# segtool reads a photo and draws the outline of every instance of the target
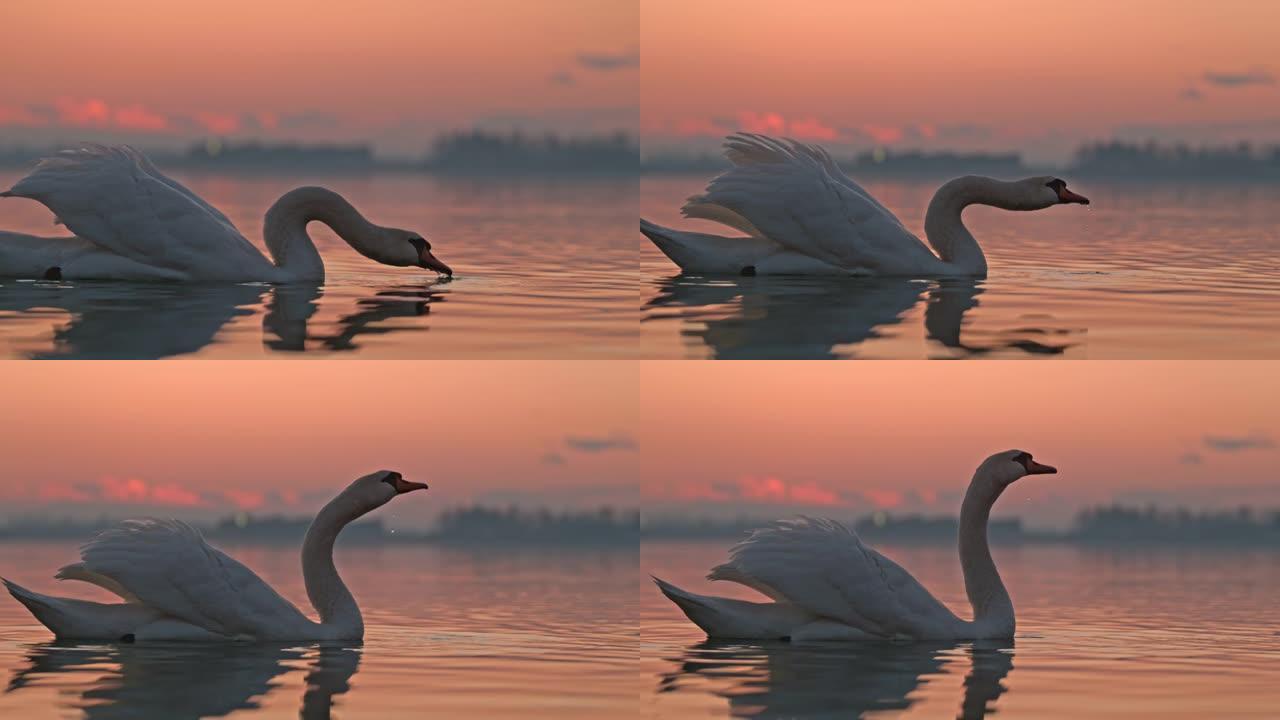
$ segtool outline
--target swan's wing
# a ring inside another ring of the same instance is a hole
[[[838,620],[868,632],[882,635],[915,634],[922,626],[955,616],[900,566],[864,544],[852,530],[833,520],[802,517],[794,520],[780,521],[752,533],[750,537],[732,548],[729,562],[713,569],[708,578],[712,580],[729,580],[746,584],[776,599],[794,604],[816,615]]]
[[[831,155],[821,146],[788,139],[782,141],[758,134],[743,133],[726,138],[726,156],[736,166],[784,161],[790,154],[801,154],[820,164],[831,178],[878,208],[887,216],[901,225],[896,216],[840,169]]]
[[[59,580],[76,580],[95,585],[116,595],[131,604],[141,604],[140,600],[117,582],[110,578],[90,570],[82,563],[73,563],[60,568],[54,577]]]
[[[285,623],[308,622],[299,610],[275,591],[250,569],[206,543],[198,531],[177,520],[144,519],[126,521],[103,532],[82,547],[76,575],[106,578],[126,596],[145,606],[218,634],[230,636],[261,636]]]
[[[43,159],[34,170],[3,194],[37,200],[51,209],[61,223],[79,237],[131,259],[153,266],[185,269],[248,253],[262,256],[241,234],[228,218],[178,182],[164,175],[143,155],[129,146],[82,145]]]
[[[735,167],[711,180],[704,194],[690,198],[682,210],[686,217],[714,220],[758,237],[766,238],[797,252],[843,268],[864,270],[873,273],[902,265],[904,257],[915,259],[930,252],[892,213],[840,170],[828,153],[817,146],[749,134],[737,134],[726,139],[727,154]]]

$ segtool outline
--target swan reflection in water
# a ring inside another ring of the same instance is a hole
[[[708,640],[688,648],[673,662],[677,667],[660,677],[658,692],[671,693],[707,690],[727,700],[732,717],[769,718],[860,718],[871,712],[909,709],[918,699],[915,692],[932,677],[954,672],[965,666],[960,658],[968,658],[968,670],[956,716],[965,720],[981,718],[994,711],[995,702],[1006,690],[1003,682],[1013,668],[1013,647],[1006,643],[895,644],[891,643],[830,643],[795,645],[786,642],[750,643]]]
[[[82,645],[53,642],[33,645],[26,655],[26,666],[15,671],[5,692],[14,693],[44,685],[58,686],[58,702],[66,708],[79,711],[86,720],[109,720],[150,717],[175,719],[221,717],[243,709],[259,709],[267,696],[280,692],[281,678],[290,673],[305,672],[305,689],[299,701],[301,719],[329,718],[336,698],[348,692],[361,660],[361,650],[347,646],[320,644],[285,646],[231,644]],[[66,687],[74,682],[75,692],[66,692]]]
[[[268,350],[296,352],[310,350],[337,352],[360,350],[359,337],[428,329],[426,323],[386,324],[398,318],[425,318],[432,305],[443,301],[448,291],[442,288],[446,280],[425,284],[398,284],[351,300],[319,286],[250,284],[211,286],[146,283],[97,283],[5,282],[0,288],[0,325],[10,321],[30,324],[32,318],[47,316],[40,324],[40,336],[52,325],[52,338],[43,339],[30,332],[6,332],[7,338],[23,337],[7,352],[33,358],[98,359],[114,358],[153,359],[193,353],[220,341],[236,319],[262,313],[262,346]],[[337,302],[354,302],[355,307],[316,330],[316,315],[321,309],[320,299],[327,293],[331,296],[326,309]]]
[[[847,355],[849,348],[884,334],[885,330],[902,323],[907,313],[923,300],[925,336],[948,356],[975,357],[1008,350],[1038,355],[1057,355],[1078,343],[1077,331],[1052,327],[1021,327],[985,333],[966,328],[965,314],[980,304],[978,297],[986,291],[980,280],[911,280],[887,278],[780,277],[713,278],[681,274],[657,282],[658,294],[646,304],[646,322],[675,319],[684,325],[683,335],[700,339],[716,358],[829,359]],[[962,338],[964,328],[971,337]]]

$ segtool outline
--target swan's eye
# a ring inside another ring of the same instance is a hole
[[[1063,180],[1055,178],[1048,182],[1046,186],[1052,189],[1056,192],[1061,190],[1061,189],[1065,188],[1066,184]]]
[[[1014,461],[1022,465],[1026,470],[1032,457],[1029,453],[1021,452],[1013,458]]]
[[[430,243],[420,237],[409,237],[408,242],[420,253],[425,250],[429,250],[431,247]]]
[[[382,479],[382,481],[392,485],[394,487],[396,483],[402,480],[402,475],[397,472],[388,472]]]

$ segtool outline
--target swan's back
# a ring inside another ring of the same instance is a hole
[[[122,256],[150,266],[183,271],[199,267],[199,279],[241,280],[247,267],[260,271],[266,258],[245,239],[228,218],[177,181],[162,174],[143,154],[128,146],[108,146],[86,143],[42,160],[35,169],[4,194],[37,200],[51,209],[61,223],[79,237]]]
[[[794,520],[780,521],[753,532],[748,538],[731,549],[729,562],[714,568],[707,579],[735,581],[750,586],[780,601],[792,603],[818,616],[838,620],[869,633],[885,636],[906,635],[916,637],[938,636],[953,628],[958,619],[902,567],[864,544],[854,531],[833,520],[801,517]]]
[[[177,520],[145,519],[126,521],[98,535],[80,549],[82,562],[63,569],[58,576],[67,579],[81,579],[103,586],[139,604],[222,636],[246,636],[262,639],[296,636],[297,628],[311,624],[305,616],[250,569],[206,543],[198,531]]]

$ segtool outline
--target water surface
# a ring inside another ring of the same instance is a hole
[[[782,642],[710,641],[653,587],[647,588],[640,605],[641,665],[647,686],[646,713],[654,717],[835,718],[977,718],[989,716],[1047,720],[1085,718],[1272,718],[1280,698],[1274,670],[1280,665],[1280,552],[1249,550],[1093,550],[1061,546],[995,547],[994,555],[1017,609],[1018,633],[1013,642],[921,644],[826,643],[798,646]],[[640,569],[695,591],[759,600],[760,596],[726,583],[709,583],[701,577],[724,557],[730,541],[644,542]],[[951,608],[969,612],[954,548],[883,548]]]
[[[262,216],[279,195],[302,184],[321,184],[340,192],[374,223],[420,231],[457,274],[451,282],[425,270],[382,266],[363,258],[324,226],[313,222],[309,229],[326,261],[325,286],[274,287],[267,285],[193,286],[153,283],[23,282],[0,278],[0,358],[296,357],[301,354],[374,358],[605,358],[638,356],[639,311],[636,306],[638,242],[634,228],[636,180],[623,177],[588,178],[449,179],[413,174],[342,175],[331,177],[250,176],[172,173],[224,213],[261,249]],[[48,210],[31,200],[7,199],[0,203],[0,229],[43,235],[61,235]],[[0,186],[9,187],[22,173],[0,171]]]
[[[0,696],[0,718],[267,718],[404,717],[587,718],[632,716],[641,687],[635,655],[638,575],[635,551],[459,551],[412,545],[382,547],[338,548],[338,566],[365,611],[366,636],[363,644],[228,645],[56,643],[7,592],[0,599],[0,669],[6,689]],[[51,580],[53,570],[75,558],[75,542],[0,542],[0,573],[37,591],[107,600],[104,594]],[[226,546],[228,552],[251,567],[289,599],[309,611],[295,548]]]
[[[991,275],[983,282],[955,282],[768,277],[711,277],[684,275],[650,243],[643,252],[644,292],[643,345],[656,356],[696,358],[1280,358],[1280,220],[1275,185],[1072,183],[1072,188],[1092,198],[1092,206],[1057,207],[1035,213],[1012,213],[984,207],[969,208],[964,220],[986,251]],[[701,191],[706,178],[654,176],[641,181],[641,215],[662,225],[733,234],[712,224],[682,220],[677,210],[687,196]],[[937,183],[878,181],[864,186],[923,239],[923,214]]]

